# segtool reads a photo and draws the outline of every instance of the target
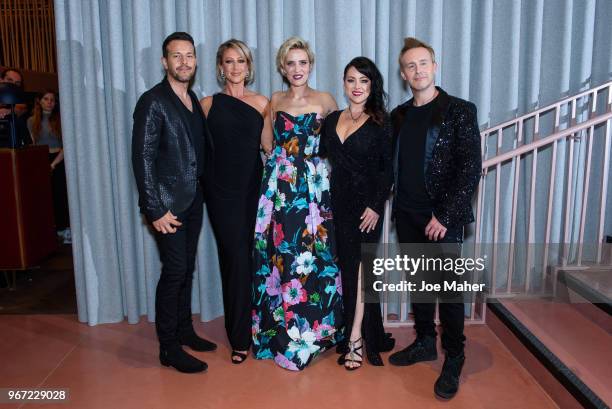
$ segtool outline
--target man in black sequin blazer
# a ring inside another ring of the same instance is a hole
[[[399,58],[401,75],[411,88],[414,97],[391,112],[395,150],[394,163],[395,176],[393,210],[398,238],[401,243],[456,243],[457,249],[463,238],[463,227],[474,221],[471,203],[481,172],[480,138],[475,104],[449,95],[435,84],[436,63],[434,50],[427,44],[414,38],[406,38]],[[446,352],[446,356],[442,372],[434,387],[436,395],[449,399],[455,395],[459,386],[459,379],[464,360],[464,304],[455,292],[454,297],[446,300],[444,294],[439,294],[439,315],[443,330],[442,345]],[[417,336],[416,340],[406,348],[391,355],[389,359],[391,364],[403,366],[437,359],[436,336],[434,317],[436,304],[434,298],[425,303],[414,302],[412,306]]]
[[[160,362],[166,366],[171,366],[182,372],[191,373],[204,371],[207,367],[206,363],[185,352],[181,346],[185,345],[196,351],[212,351],[217,345],[198,336],[193,329],[191,313],[191,294],[197,244],[202,224],[204,197],[200,181],[205,171],[206,163],[205,157],[211,153],[212,148],[205,118],[197,98],[188,86],[195,73],[197,63],[194,42],[189,34],[182,32],[170,34],[164,41],[162,63],[167,73],[163,81],[142,95],[135,106],[132,140],[132,163],[138,189],[140,210],[154,229],[162,264],[162,269],[156,292],[156,330],[160,345]]]

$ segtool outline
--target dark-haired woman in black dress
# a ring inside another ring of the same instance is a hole
[[[378,243],[381,233],[384,204],[389,195],[392,182],[391,136],[388,131],[388,121],[385,109],[385,99],[382,76],[372,61],[364,57],[356,57],[344,69],[344,92],[349,101],[349,108],[329,114],[324,125],[323,148],[332,166],[331,179],[331,197],[337,243],[337,252],[342,278],[344,309],[344,320],[349,337],[347,345],[338,349],[343,354],[338,361],[348,370],[358,369],[362,363],[362,353],[364,342],[368,360],[372,365],[383,366],[379,352],[390,351],[394,345],[394,340],[384,331],[379,302],[361,302],[360,264],[362,243]]]
[[[246,359],[251,340],[252,247],[260,184],[263,166],[260,154],[260,145],[267,151],[271,151],[271,134],[267,137],[263,134],[265,111],[268,104],[268,99],[247,89],[246,85],[251,84],[254,75],[252,53],[244,42],[233,39],[221,44],[217,53],[217,79],[225,85],[222,92],[201,100],[201,104],[206,115],[215,148],[212,168],[207,177],[207,209],[217,242],[222,282],[226,331],[232,348],[231,361],[238,364]]]

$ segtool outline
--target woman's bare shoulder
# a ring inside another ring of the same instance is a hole
[[[211,96],[206,96],[200,100],[200,104],[203,110],[205,115],[208,116],[208,114],[212,105],[213,99],[213,97]]]

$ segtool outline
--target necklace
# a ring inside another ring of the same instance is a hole
[[[350,117],[353,123],[355,124],[361,117],[364,113],[362,110],[356,118],[354,118],[351,110],[349,105],[349,107],[347,109]]]

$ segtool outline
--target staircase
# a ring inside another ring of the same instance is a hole
[[[560,407],[580,407],[607,408],[612,402],[612,244],[606,243],[604,227],[606,213],[611,149],[612,83],[607,83],[483,132],[483,155],[490,152],[488,144],[493,134],[495,140],[493,156],[483,161],[483,173],[478,196],[474,246],[478,249],[489,239],[493,250],[485,313],[493,313],[487,323],[515,355],[531,372]],[[500,220],[502,213],[501,195],[503,166],[509,167],[512,199],[509,228],[503,236]],[[504,132],[509,129],[515,136],[513,149],[502,153]],[[540,126],[547,115],[554,117],[549,135],[543,136]],[[519,221],[521,198],[527,202],[524,222]],[[548,171],[543,171],[537,160],[547,153]],[[493,191],[491,209],[486,206],[487,187]],[[485,231],[488,210],[492,213],[490,230]],[[533,126],[525,140],[525,128],[528,123]],[[526,233],[519,238],[517,232],[523,224]],[[486,175],[494,171],[494,184]],[[522,180],[519,174],[523,169],[528,173]],[[529,162],[527,169],[520,166],[521,161]]]

